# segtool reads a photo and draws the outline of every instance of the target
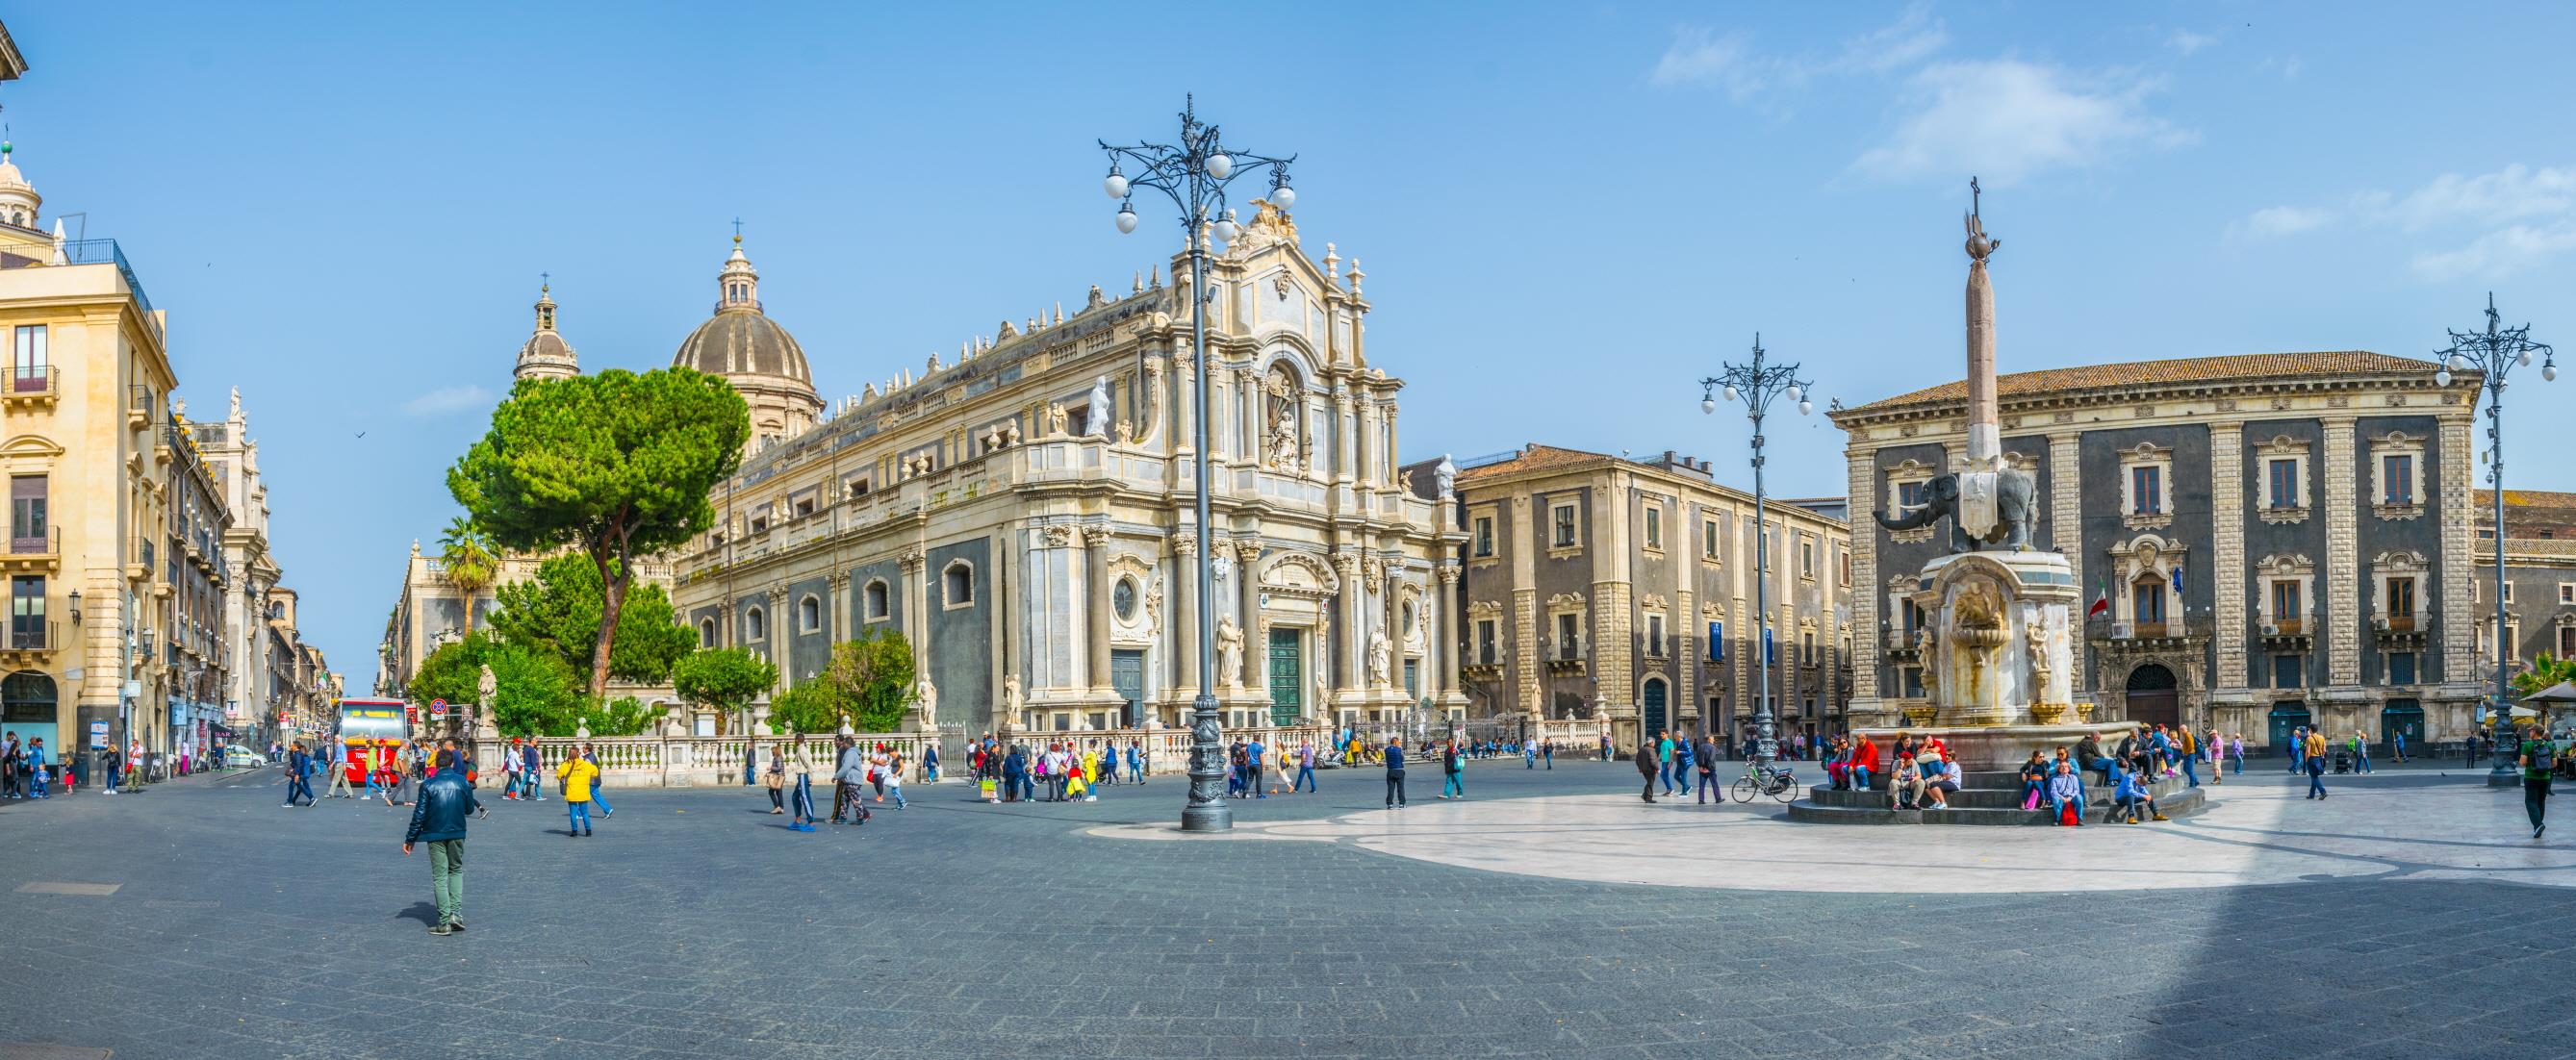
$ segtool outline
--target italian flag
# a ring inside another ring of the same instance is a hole
[[[2108,613],[2110,609],[2107,591],[2107,578],[2103,578],[2098,583],[2099,587],[2096,598],[2089,608],[2086,614],[2088,619],[2102,616]]]

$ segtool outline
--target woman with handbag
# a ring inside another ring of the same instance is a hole
[[[784,814],[784,791],[786,776],[786,766],[783,753],[779,746],[773,745],[770,749],[770,755],[763,781],[772,805],[771,816]]]

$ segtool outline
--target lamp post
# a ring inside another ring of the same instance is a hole
[[[2508,643],[2502,441],[2501,430],[2501,399],[2511,368],[2530,365],[2536,353],[2542,360],[2542,380],[2555,380],[2554,350],[2548,345],[2528,340],[2529,324],[2504,329],[2491,292],[2484,331],[2448,331],[2452,345],[2443,351],[2445,365],[2435,373],[2436,384],[2447,387],[2452,383],[2454,369],[2479,371],[2486,395],[2488,478],[2493,496],[2495,524],[2495,690],[2490,715],[2499,738],[2492,748],[2496,761],[2487,779],[2491,787],[2519,786],[2519,778],[2513,755],[2506,752],[2511,728],[2510,660],[2513,647]]]
[[[1752,425],[1752,464],[1756,502],[1756,544],[1757,700],[1753,719],[1756,731],[1755,761],[1765,765],[1775,759],[1777,748],[1770,673],[1772,648],[1768,607],[1767,496],[1764,485],[1765,447],[1764,423],[1770,404],[1779,397],[1794,403],[1800,415],[1811,415],[1814,403],[1807,396],[1813,384],[1797,378],[1799,364],[1766,364],[1766,353],[1756,333],[1749,366],[1722,362],[1720,375],[1701,380],[1705,392],[1700,407],[1703,414],[1715,414],[1721,398],[1728,403],[1742,402]]]
[[[1200,121],[1194,114],[1194,97],[1186,97],[1178,144],[1143,143],[1121,147],[1098,141],[1111,164],[1102,189],[1121,204],[1115,220],[1120,233],[1132,233],[1138,224],[1131,197],[1140,187],[1163,192],[1178,209],[1187,240],[1191,271],[1191,319],[1193,350],[1193,454],[1195,531],[1201,539],[1196,558],[1198,696],[1194,697],[1188,795],[1181,819],[1184,832],[1223,832],[1231,829],[1231,812],[1221,796],[1225,770],[1215,672],[1215,616],[1212,563],[1216,545],[1211,529],[1206,308],[1207,302],[1205,229],[1230,244],[1238,229],[1225,204],[1228,184],[1265,167],[1270,171],[1270,201],[1284,210],[1295,202],[1286,167],[1296,158],[1269,158],[1223,147],[1218,126]],[[1123,171],[1130,164],[1138,171],[1131,177]]]

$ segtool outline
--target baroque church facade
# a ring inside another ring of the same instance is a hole
[[[743,646],[776,662],[782,690],[821,673],[833,644],[893,628],[913,645],[929,719],[977,732],[1007,727],[1055,732],[1179,724],[1196,694],[1198,607],[1215,609],[1217,686],[1227,725],[1391,722],[1464,712],[1454,655],[1458,531],[1445,475],[1411,489],[1396,460],[1399,380],[1373,364],[1365,345],[1366,301],[1358,262],[1306,256],[1288,213],[1260,203],[1255,219],[1211,258],[1207,272],[1211,525],[1194,524],[1191,290],[1181,266],[1114,299],[1095,286],[1080,309],[1027,316],[828,407],[818,394],[806,352],[760,301],[758,275],[738,243],[720,271],[717,310],[682,343],[672,362],[728,378],[751,406],[751,450],[738,473],[714,490],[717,525],[673,556],[674,604],[705,646]],[[1212,600],[1195,599],[1195,563],[1207,551],[1217,572]]]

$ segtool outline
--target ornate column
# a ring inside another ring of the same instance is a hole
[[[1175,397],[1171,404],[1177,428],[1171,437],[1168,451],[1176,455],[1185,455],[1194,452],[1195,425],[1198,413],[1194,397],[1194,367],[1185,328],[1182,334],[1172,339],[1169,355],[1172,366],[1170,393]],[[1182,475],[1180,481],[1188,481],[1187,475]]]
[[[1110,685],[1111,655],[1111,617],[1108,560],[1111,528],[1104,523],[1082,527],[1083,540],[1086,547],[1085,585],[1078,597],[1084,615],[1088,653],[1089,683],[1095,695],[1116,696]]]
[[[904,550],[898,559],[906,600],[904,619],[905,635],[912,649],[916,671],[927,669],[927,655],[924,633],[926,629],[926,594],[924,580],[925,555],[919,548]]]
[[[1854,641],[1853,660],[1853,697],[1849,710],[1854,715],[1864,715],[1878,710],[1880,652],[1885,648],[1879,627],[1883,589],[1878,576],[1878,552],[1883,531],[1862,516],[1878,510],[1878,490],[1874,451],[1856,436],[1847,451],[1847,495],[1852,515],[1850,544],[1853,572],[1851,619]],[[2052,452],[2051,467],[2053,475],[2059,466]],[[1866,722],[1857,716],[1852,722],[1856,727]]]
[[[1377,626],[1388,642],[1388,652],[1378,657],[1385,660],[1386,678],[1379,692],[1401,692],[1400,651],[1398,645],[1402,632],[1398,622],[1399,573],[1390,562],[1380,559],[1370,559],[1367,566],[1370,588],[1379,594],[1379,605],[1376,616]]]
[[[2049,435],[2048,471],[2051,482],[2051,544],[2064,555],[2080,591],[2087,587],[2085,567],[2090,560],[2082,532],[2081,431],[2069,430]],[[2089,697],[2093,679],[2088,669],[2090,655],[2080,634],[2071,639],[2070,664],[2073,675],[2069,686],[2075,695]],[[1869,584],[1874,592],[1884,592],[1874,568]],[[2090,597],[2082,599],[2089,607]]]
[[[773,692],[792,687],[797,677],[792,671],[792,660],[784,649],[785,610],[788,593],[787,587],[783,582],[767,587],[765,594],[768,602],[765,609],[763,628],[764,639],[763,650],[775,664],[778,677]]]
[[[1360,558],[1349,545],[1333,554],[1333,562],[1341,583],[1336,600],[1340,647],[1337,652],[1338,688],[1342,693],[1355,693],[1360,690],[1365,674],[1362,602],[1367,590],[1363,583]]]
[[[1347,383],[1336,383],[1333,391],[1335,414],[1335,436],[1333,444],[1334,482],[1348,485],[1354,481],[1354,467],[1353,448],[1356,425],[1352,396]]]
[[[1235,578],[1240,626],[1244,640],[1242,685],[1258,699],[1267,700],[1267,637],[1260,610],[1258,581],[1256,565],[1263,547],[1256,539],[1229,543],[1236,551]]]
[[[849,639],[850,631],[855,628],[856,618],[846,613],[850,607],[849,576],[846,571],[835,569],[828,575],[829,601],[826,609],[826,621],[827,639],[833,642]]]
[[[1197,636],[1199,599],[1195,586],[1195,566],[1198,544],[1197,534],[1184,532],[1173,534],[1172,598],[1177,601],[1175,621],[1165,627],[1164,633],[1170,644],[1177,648],[1178,667],[1170,686],[1172,699],[1177,702],[1186,702],[1196,697],[1199,665]]]
[[[2245,560],[2245,515],[2249,510],[2244,499],[2243,420],[2223,419],[2210,425],[2213,527],[2213,640],[2216,651],[2216,672],[2213,683],[2216,689],[2246,690],[2249,686],[2248,626],[2246,608],[2250,588]]]
[[[2363,625],[2357,532],[2358,512],[2356,454],[2356,418],[2350,413],[2326,416],[2321,440],[2326,528],[2325,609],[2328,685],[2352,686],[2360,683],[2359,639]]]
[[[1452,657],[1458,646],[1458,633],[1454,612],[1458,585],[1462,572],[1455,559],[1446,559],[1436,568],[1437,594],[1430,604],[1438,614],[1438,638],[1425,650],[1426,665],[1432,672],[1432,684],[1441,703],[1454,703],[1458,666]]]
[[[1354,410],[1354,481],[1363,488],[1377,485],[1375,431],[1377,415],[1376,403],[1370,395],[1362,392],[1355,395],[1352,403]]]
[[[1261,463],[1264,401],[1260,373],[1253,365],[1248,364],[1236,370],[1236,400],[1238,412],[1236,427],[1237,451],[1244,455],[1246,466],[1257,466]],[[1297,407],[1297,414],[1302,416],[1302,399]]]
[[[2438,650],[2442,661],[2438,679],[2447,683],[2474,683],[2492,676],[2479,673],[2474,654],[2477,624],[2471,586],[2477,576],[2473,516],[2440,518]],[[2445,404],[2440,413],[2436,461],[2440,513],[2465,513],[2473,506],[2474,451],[2472,444],[2473,405]],[[2451,739],[2462,732],[2426,733],[2428,739]],[[2462,724],[2468,724],[2466,714],[2474,705],[2463,705]],[[2458,394],[2448,394],[2442,400],[2456,403]]]

